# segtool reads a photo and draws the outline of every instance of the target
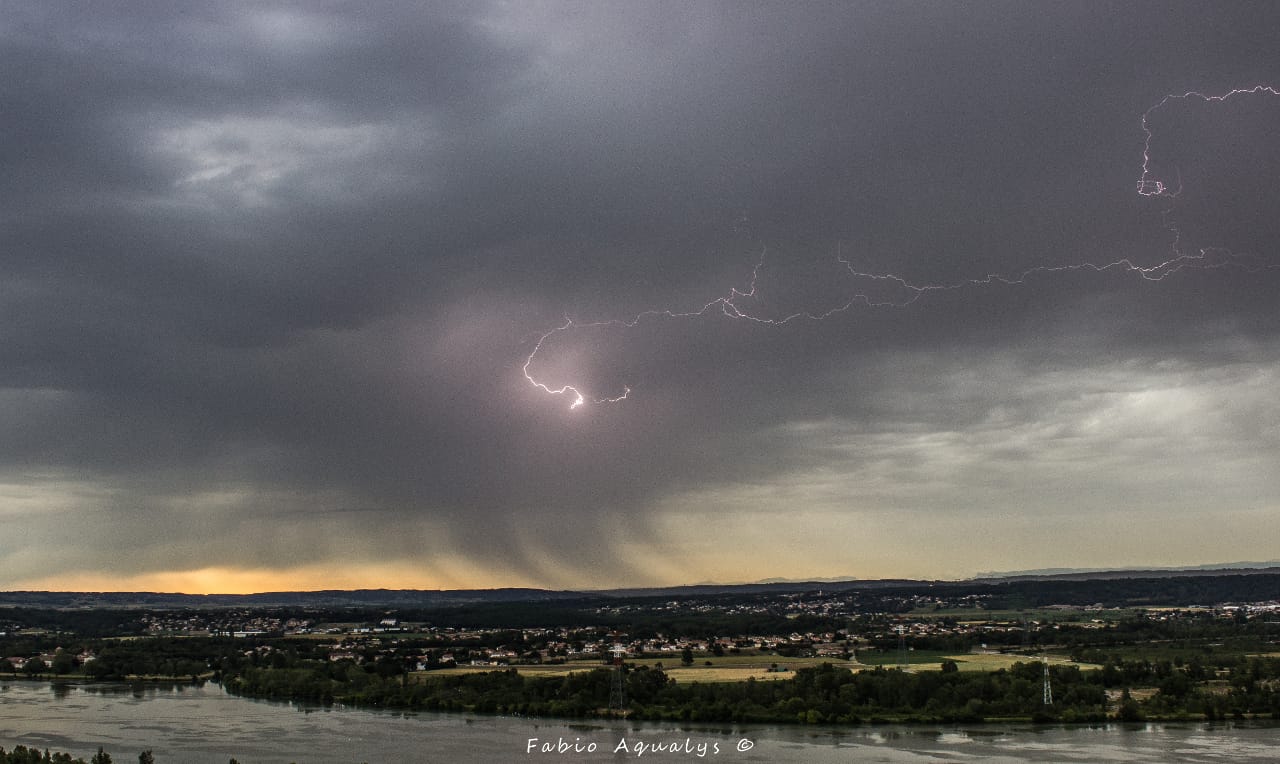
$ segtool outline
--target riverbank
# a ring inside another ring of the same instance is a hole
[[[708,758],[724,761],[801,762],[815,764],[873,760],[893,764],[912,764],[942,758],[1013,762],[1089,761],[1146,764],[1233,762],[1251,764],[1280,760],[1280,742],[1276,725],[1245,722],[1157,724],[1032,725],[1026,724],[845,726],[646,722],[634,720],[551,720],[504,716],[395,711],[253,700],[229,694],[215,683],[192,686],[110,684],[72,685],[60,696],[47,683],[0,683],[0,745],[49,748],[87,759],[102,745],[118,764],[136,761],[139,751],[151,749],[158,764],[225,764],[232,757],[245,764],[381,764],[427,760],[477,764],[518,759],[595,762],[616,761],[615,748],[625,742],[632,757],[638,745],[707,744]],[[531,739],[537,747],[544,743],[596,747],[592,753],[573,754],[528,752]],[[643,758],[661,762],[694,757],[649,751]]]
[[[355,665],[303,667],[287,669],[249,668],[224,681],[229,691],[249,697],[408,710],[506,714],[532,718],[598,719],[619,718],[655,721],[850,725],[1012,722],[1067,723],[1139,722],[1150,718],[1174,721],[1280,718],[1280,697],[1266,680],[1225,690],[1188,686],[1178,694],[1163,687],[1133,694],[1128,687],[1109,689],[1102,671],[1082,672],[1076,667],[1021,663],[992,672],[928,671],[914,673],[881,667],[855,673],[828,663],[799,669],[789,678],[774,681],[712,682],[678,682],[650,666],[602,668],[559,676],[527,676],[514,669],[468,674],[421,674],[380,677]],[[1053,699],[1046,704],[1046,674]]]

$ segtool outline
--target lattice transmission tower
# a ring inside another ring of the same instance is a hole
[[[624,663],[625,649],[622,645],[616,644],[610,650],[614,669],[612,673],[609,704],[610,712],[620,715],[625,714],[626,708],[625,683],[625,667]]]

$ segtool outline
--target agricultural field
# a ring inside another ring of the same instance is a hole
[[[541,665],[489,666],[462,666],[419,672],[412,672],[412,676],[452,676],[467,675],[506,670],[514,667],[521,675],[535,677],[562,677],[577,672],[589,671],[604,665],[596,663],[590,664],[583,663]]]
[[[659,658],[639,658],[626,660],[629,665],[660,668],[672,679],[678,682],[723,682],[746,681],[749,677],[761,681],[792,678],[798,668],[817,666],[827,663],[844,666],[857,670],[869,667],[852,661],[844,661],[837,658],[783,658],[778,656],[758,655],[711,657],[699,656],[692,666],[682,666],[678,655]],[[578,661],[564,664],[546,665],[512,665],[521,675],[545,677],[564,676],[571,673],[589,671],[607,666],[597,661]],[[429,673],[437,675],[459,675],[479,673],[502,669],[488,666],[462,666],[454,668],[437,670]]]
[[[873,669],[877,666],[896,667],[899,659],[897,653],[867,653],[864,663],[857,660],[846,661],[835,658],[783,658],[776,656],[729,656],[696,660],[692,666],[682,666],[677,658],[642,658],[626,661],[630,665],[660,668],[672,679],[678,682],[731,682],[752,679],[763,681],[793,678],[797,669],[830,664],[858,671]],[[911,651],[907,658],[910,672],[940,670],[943,660],[953,660],[961,671],[993,671],[1010,668],[1015,664],[1042,660],[1042,656],[990,653],[953,654],[944,652]],[[600,662],[581,661],[554,665],[517,665],[511,666],[524,676],[557,677],[604,667]],[[487,666],[462,666],[429,672],[438,675],[467,675],[503,669]],[[1100,668],[1095,664],[1077,663],[1063,656],[1046,656],[1051,665],[1075,665],[1086,670]]]
[[[1014,664],[1045,660],[1052,665],[1075,665],[1084,670],[1101,668],[1095,664],[1073,662],[1065,656],[1053,655],[1027,655],[1010,653],[980,652],[957,654],[944,651],[921,651],[906,652],[906,662],[910,671],[940,670],[942,662],[948,660],[954,661],[960,671],[992,671],[1011,668]],[[865,666],[875,666],[896,667],[901,659],[900,654],[894,651],[859,651],[856,658]]]
[[[1064,656],[1050,655],[1022,655],[1003,653],[968,653],[968,654],[948,656],[955,661],[960,671],[994,671],[1000,669],[1007,669],[1018,663],[1036,662],[1043,661],[1051,665],[1073,665],[1083,670],[1092,670],[1101,669],[1100,665],[1095,664],[1075,662]]]

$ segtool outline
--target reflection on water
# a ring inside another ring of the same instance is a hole
[[[852,727],[740,725],[683,726],[657,723],[582,722],[333,708],[249,700],[232,696],[216,685],[94,684],[11,682],[0,686],[0,746],[22,745],[66,751],[87,759],[102,745],[117,761],[128,761],[150,748],[160,764],[225,764],[232,756],[245,764],[341,764],[416,761],[484,762],[499,761],[616,761],[637,758],[656,762],[713,758],[725,762],[879,762],[919,764],[942,761],[1023,762],[1272,762],[1280,760],[1280,727],[1259,723],[1104,725],[1073,727],[998,725]]]

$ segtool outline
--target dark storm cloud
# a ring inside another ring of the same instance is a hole
[[[1167,93],[1280,80],[1271,6],[1169,4],[537,4],[327,5],[280,3],[74,5],[7,3],[0,35],[0,160],[1,482],[22,494],[11,543],[77,546],[58,513],[92,517],[94,538],[137,554],[82,556],[86,569],[172,569],[220,562],[270,566],[292,539],[289,565],[347,556],[425,559],[446,543],[479,560],[501,560],[545,582],[610,561],[602,538],[654,536],[653,518],[699,496],[713,504],[746,487],[828,486],[812,502],[873,496],[884,506],[939,506],[913,492],[923,469],[956,449],[985,454],[992,470],[1054,450],[1043,435],[1055,427],[1099,448],[1170,436],[1091,432],[1080,423],[1143,386],[1183,383],[1189,412],[1211,417],[1211,379],[1235,390],[1276,362],[1275,271],[1197,270],[1154,282],[1117,272],[1037,273],[1020,286],[972,285],[895,308],[855,307],[828,320],[770,328],[717,315],[555,335],[531,369],[551,385],[589,384],[598,396],[634,389],[625,405],[576,412],[528,384],[519,371],[539,336],[569,315],[584,321],[630,318],[648,307],[691,311],[747,282],[764,251],[753,307],[770,316],[829,310],[860,289],[903,303],[909,292],[849,277],[837,254],[861,269],[933,284],[1082,261],[1154,264],[1173,255],[1172,221],[1184,225],[1183,247],[1225,246],[1275,262],[1271,155],[1231,164],[1232,145],[1264,146],[1275,110],[1218,114],[1243,131],[1216,145],[1225,124],[1191,102],[1162,110],[1157,160],[1200,183],[1175,205],[1133,194],[1142,156],[1141,114]],[[1195,459],[1275,452],[1272,431],[1225,428]],[[962,469],[953,485],[1002,508],[1023,500],[1019,487],[978,488]],[[32,576],[30,553],[9,545],[0,570],[12,581]],[[965,360],[996,375],[990,388],[964,383]],[[1246,481],[1259,502],[1276,486]],[[1116,477],[1112,495],[1143,488]],[[1110,476],[1105,454],[1088,467]],[[822,470],[851,477],[824,484]]]

